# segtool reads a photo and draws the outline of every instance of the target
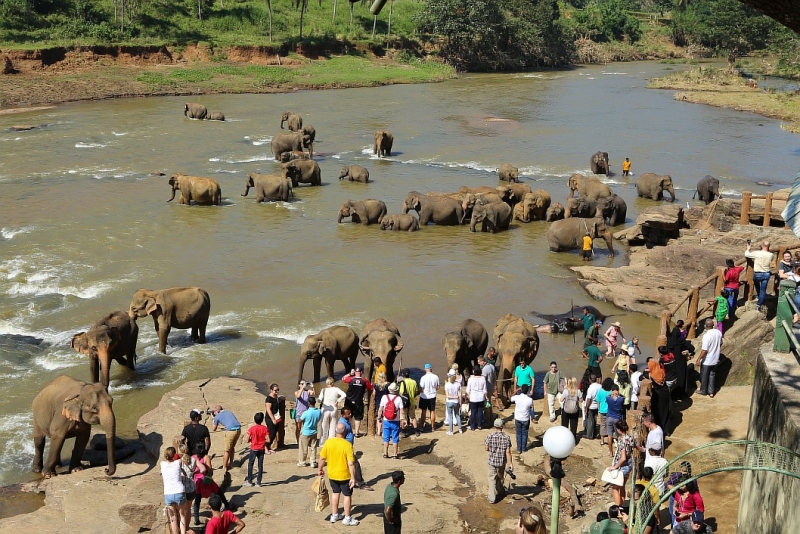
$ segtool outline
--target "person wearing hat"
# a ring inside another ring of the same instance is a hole
[[[590,232],[587,231],[582,241],[582,255],[583,261],[590,261],[592,257],[593,253],[593,240],[591,236]]]
[[[191,422],[185,426],[181,433],[182,438],[186,441],[189,451],[194,451],[196,447],[197,443],[204,443],[205,450],[209,450],[211,443],[209,430],[204,424],[200,423],[203,413],[201,409],[194,409],[190,411],[189,417]]]
[[[621,323],[617,321],[610,326],[605,333],[606,341],[606,356],[608,357],[616,354],[618,343],[618,337],[622,337],[623,342],[627,341],[621,330]]]
[[[485,449],[488,453],[487,463],[488,465],[488,499],[491,504],[497,503],[505,493],[504,479],[507,465],[510,472],[513,472],[513,461],[511,451],[511,439],[503,432],[504,420],[498,417],[494,422],[494,431],[489,434],[485,440]]]
[[[400,434],[400,429],[406,427],[405,412],[403,408],[403,400],[398,394],[398,388],[397,384],[393,382],[388,386],[388,392],[381,400],[379,408],[379,415],[382,419],[383,458],[389,458],[388,452],[389,442],[393,442],[394,448],[391,458],[398,459],[398,453]]]
[[[700,511],[696,510],[691,515],[691,520],[679,523],[672,532],[675,534],[712,534],[712,528],[704,522],[704,513]]]
[[[394,471],[391,475],[391,481],[387,486],[384,493],[384,514],[383,518],[384,534],[400,534],[402,527],[401,515],[402,513],[402,506],[399,488],[405,481],[405,476],[403,471]]]
[[[212,413],[214,415],[212,431],[216,432],[219,426],[223,427],[225,431],[225,450],[223,460],[226,476],[229,476],[229,472],[233,465],[233,461],[235,454],[235,447],[241,434],[241,424],[235,416],[230,410],[224,410],[221,405],[216,405]]]
[[[424,365],[425,374],[420,378],[419,387],[421,391],[420,396],[420,407],[421,413],[419,429],[424,430],[426,418],[426,412],[430,412],[431,432],[435,431],[435,408],[437,392],[440,386],[439,377],[432,372],[432,366],[429,362]]]

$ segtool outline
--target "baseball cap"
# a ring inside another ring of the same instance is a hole
[[[497,428],[501,428],[504,426],[504,422],[503,419],[499,418],[496,418],[494,422],[494,427]]]
[[[424,369],[432,369],[432,365],[430,363],[426,363],[424,366]]]
[[[600,325],[602,325],[602,321],[601,320],[597,320],[596,319],[595,324]]]
[[[356,367],[355,369],[355,373],[360,374],[362,373],[362,369],[360,367]]]
[[[698,510],[696,510],[692,512],[691,517],[691,521],[695,523],[703,523],[704,521],[704,516],[702,512]]]

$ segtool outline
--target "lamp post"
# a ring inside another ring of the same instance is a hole
[[[547,430],[543,437],[543,445],[551,460],[551,475],[553,483],[553,490],[550,534],[557,534],[559,521],[560,495],[560,489],[561,479],[564,478],[564,473],[562,463],[571,453],[574,449],[576,444],[575,439],[572,433],[567,427],[559,426],[554,426]]]

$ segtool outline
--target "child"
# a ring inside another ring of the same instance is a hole
[[[728,289],[723,288],[718,296],[715,297],[715,301],[708,301],[715,303],[715,310],[714,314],[717,322],[716,327],[722,334],[724,331],[723,321],[727,318],[729,309],[727,295],[728,297]]]
[[[266,426],[262,424],[264,420],[264,414],[258,411],[254,416],[254,424],[247,431],[248,435],[247,442],[250,443],[250,450],[248,466],[248,473],[243,486],[261,486],[262,482],[263,466],[263,461],[268,433]],[[258,460],[258,470],[256,480],[256,484],[253,484],[253,468],[256,457]]]
[[[212,511],[212,517],[206,525],[205,534],[227,534],[230,530],[230,526],[235,524],[236,528],[234,532],[239,533],[245,528],[246,524],[229,510],[221,511],[222,505],[221,499],[216,495],[209,496],[209,505]],[[256,426],[261,426],[258,422]]]

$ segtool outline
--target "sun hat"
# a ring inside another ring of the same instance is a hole
[[[396,392],[398,391],[398,387],[396,383],[392,382],[388,387],[388,390],[391,392]]]
[[[612,326],[621,327],[621,323],[617,321],[617,322],[612,323]]]
[[[496,418],[494,422],[494,427],[497,428],[501,428],[504,426],[504,422],[503,419],[499,418]]]
[[[456,376],[457,374],[456,370],[450,369],[447,374],[449,376]]]

